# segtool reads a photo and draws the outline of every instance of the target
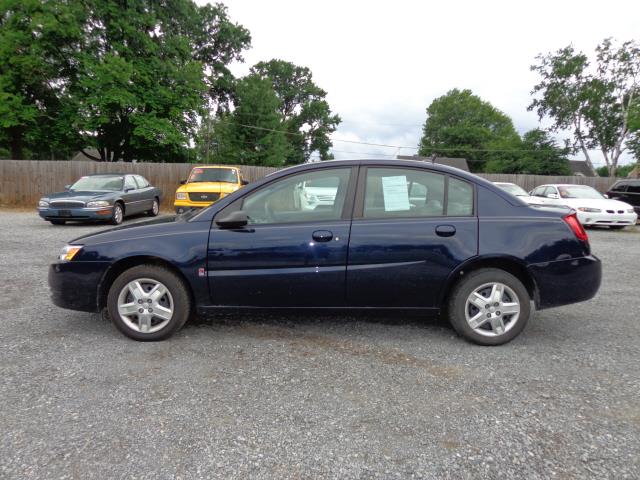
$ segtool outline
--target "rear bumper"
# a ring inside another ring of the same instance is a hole
[[[529,265],[528,269],[535,281],[538,291],[538,309],[543,309],[576,303],[588,300],[595,296],[601,284],[602,269],[600,260],[594,255],[584,257]]]
[[[91,312],[98,312],[98,289],[100,282],[109,266],[110,262],[61,262],[50,265],[48,279],[52,301],[56,306],[67,309]]]
[[[102,221],[109,220],[112,215],[113,206],[106,206],[108,207],[90,208],[63,209],[43,208],[39,208],[38,211],[39,216],[47,221],[52,220],[62,220],[95,221]]]

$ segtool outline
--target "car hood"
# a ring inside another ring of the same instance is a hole
[[[43,198],[47,198],[50,200],[76,200],[85,202],[90,200],[110,198],[119,192],[91,191],[66,191],[54,193]]]
[[[192,183],[188,183],[181,186],[176,190],[179,192],[212,192],[229,193],[233,192],[239,188],[239,185],[233,183],[223,182],[196,182]]]
[[[605,199],[561,199],[563,203],[573,208],[583,207],[596,208],[603,210],[626,210],[632,208],[629,204],[617,200]]]
[[[87,245],[105,242],[105,241],[120,240],[161,234],[171,230],[174,224],[185,222],[191,217],[188,213],[183,215],[173,215],[160,217],[140,222],[123,225],[98,232],[78,237],[69,242],[71,244],[83,244]]]

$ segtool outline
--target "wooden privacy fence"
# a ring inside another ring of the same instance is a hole
[[[162,208],[172,208],[175,191],[179,186],[180,180],[186,179],[191,168],[198,165],[186,163],[111,163],[80,161],[30,161],[0,160],[0,205],[7,206],[36,207],[38,201],[43,195],[63,190],[65,185],[73,183],[81,176],[96,173],[134,173],[142,175],[150,181],[153,185],[161,188],[163,192]],[[250,182],[257,180],[276,170],[274,167],[239,166],[244,178]]]
[[[492,182],[505,182],[514,183],[522,187],[528,192],[540,185],[547,184],[564,184],[562,183],[573,184],[588,185],[593,187],[602,193],[606,192],[613,183],[620,179],[613,177],[599,177],[571,176],[552,176],[519,174],[487,174],[483,173],[478,175]]]
[[[109,163],[82,161],[30,161],[0,160],[0,205],[7,206],[35,207],[40,197],[46,194],[62,190],[66,184],[72,183],[81,176],[96,173],[135,173],[143,175],[154,185],[160,187],[163,192],[162,206],[167,209],[172,207],[175,191],[179,185],[180,180],[185,179],[194,164],[182,163]],[[519,185],[528,192],[539,185],[550,183],[568,183],[589,185],[604,193],[618,178],[607,177],[557,176],[507,174],[479,174],[490,181],[510,182]],[[274,167],[239,166],[245,179],[252,182],[278,169]]]

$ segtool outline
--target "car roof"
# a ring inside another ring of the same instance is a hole
[[[207,169],[214,168],[231,169],[236,170],[239,168],[235,166],[223,165],[194,165],[193,168],[200,168]]]
[[[138,175],[140,174],[130,173],[98,173],[94,174],[82,175],[82,177],[109,177],[131,175]]]

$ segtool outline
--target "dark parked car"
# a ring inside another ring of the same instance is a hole
[[[49,195],[40,199],[38,207],[39,216],[55,225],[64,224],[68,221],[109,221],[116,225],[121,224],[125,216],[146,213],[151,216],[157,216],[162,195],[161,190],[152,186],[143,176],[132,174],[97,174],[82,177],[73,184],[65,187],[65,191]]]
[[[122,227],[79,238],[67,244],[48,276],[54,304],[66,308],[94,312],[107,308],[112,321],[125,335],[138,340],[161,340],[176,332],[194,312],[243,307],[254,309],[311,308],[397,310],[446,315],[458,333],[474,342],[487,345],[503,344],[521,333],[532,313],[532,304],[541,309],[588,300],[595,295],[601,282],[601,262],[591,254],[587,235],[571,209],[532,207],[487,181],[457,169],[414,161],[360,161],[321,162],[284,169],[233,193],[204,210]],[[308,183],[335,188],[332,198],[312,209],[302,200]]]
[[[606,194],[608,198],[619,200],[627,203],[632,206],[640,218],[640,179],[626,179],[618,181],[610,187]]]

